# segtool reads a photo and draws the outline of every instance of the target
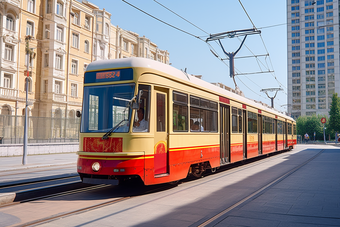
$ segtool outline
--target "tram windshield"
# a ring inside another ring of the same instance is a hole
[[[129,106],[129,101],[134,97],[135,83],[130,83],[128,84],[123,84],[99,86],[88,86],[84,87],[84,92],[83,107],[81,125],[81,132],[106,132],[111,129],[115,128],[114,132],[129,132],[129,125],[131,117],[132,110]]]

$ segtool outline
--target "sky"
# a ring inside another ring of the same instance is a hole
[[[274,102],[275,108],[280,111],[287,111],[287,37],[286,0],[263,0],[259,1],[249,0],[159,0],[126,0],[126,1],[153,16],[186,32],[179,31],[153,18],[138,10],[121,0],[92,0],[90,2],[111,13],[111,23],[120,27],[146,37],[156,44],[159,49],[169,51],[171,65],[182,70],[187,69],[188,74],[203,75],[202,79],[211,83],[219,82],[235,89],[234,81],[229,77],[229,60],[222,61],[210,52],[212,47],[221,58],[227,58],[218,43],[210,42],[211,48],[205,41],[209,35],[229,31],[256,28],[261,31],[261,35],[248,35],[241,50],[237,53],[235,61],[235,70],[237,74],[248,74],[235,76],[237,85],[246,97],[271,105],[271,101],[264,92],[260,92],[261,89],[272,88],[280,88],[284,90],[278,92]],[[235,52],[241,44],[243,37],[221,39],[222,44],[226,52]],[[269,96],[274,96],[276,92],[269,92]],[[268,54],[270,56],[260,56]],[[270,73],[267,71],[275,71]]]

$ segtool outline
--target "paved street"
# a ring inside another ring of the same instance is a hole
[[[47,223],[41,226],[158,226],[198,226],[221,212],[225,212],[207,224],[207,226],[340,226],[340,151],[338,147],[327,145],[299,145],[292,151],[284,153],[196,180],[183,183],[176,187],[162,191],[143,195],[125,200],[118,203],[63,218]],[[72,199],[71,195],[63,199],[41,201],[39,206],[49,207],[51,203],[51,208],[44,208],[43,214],[47,215],[58,207],[58,212],[62,212],[62,206],[69,207],[68,202],[73,200],[79,204],[83,201],[94,201],[97,197],[93,193],[83,197],[78,196]],[[0,209],[1,217],[9,216],[11,221],[24,218],[20,210],[22,205],[18,205],[15,209]],[[104,201],[115,195],[115,191],[105,193]],[[36,204],[25,204],[33,212]],[[239,202],[238,206],[230,207]],[[46,163],[55,162],[45,160]]]

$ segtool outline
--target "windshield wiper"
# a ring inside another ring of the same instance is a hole
[[[104,140],[108,139],[108,138],[112,133],[113,132],[119,127],[120,127],[121,123],[128,120],[124,119],[123,120],[119,122],[116,126],[110,129],[107,133],[103,135],[102,139]]]

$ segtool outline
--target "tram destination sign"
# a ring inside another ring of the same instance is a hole
[[[112,70],[98,71],[86,72],[84,78],[84,82],[85,84],[90,83],[94,83],[111,82],[118,81],[133,80],[133,69],[129,68],[129,69]]]

